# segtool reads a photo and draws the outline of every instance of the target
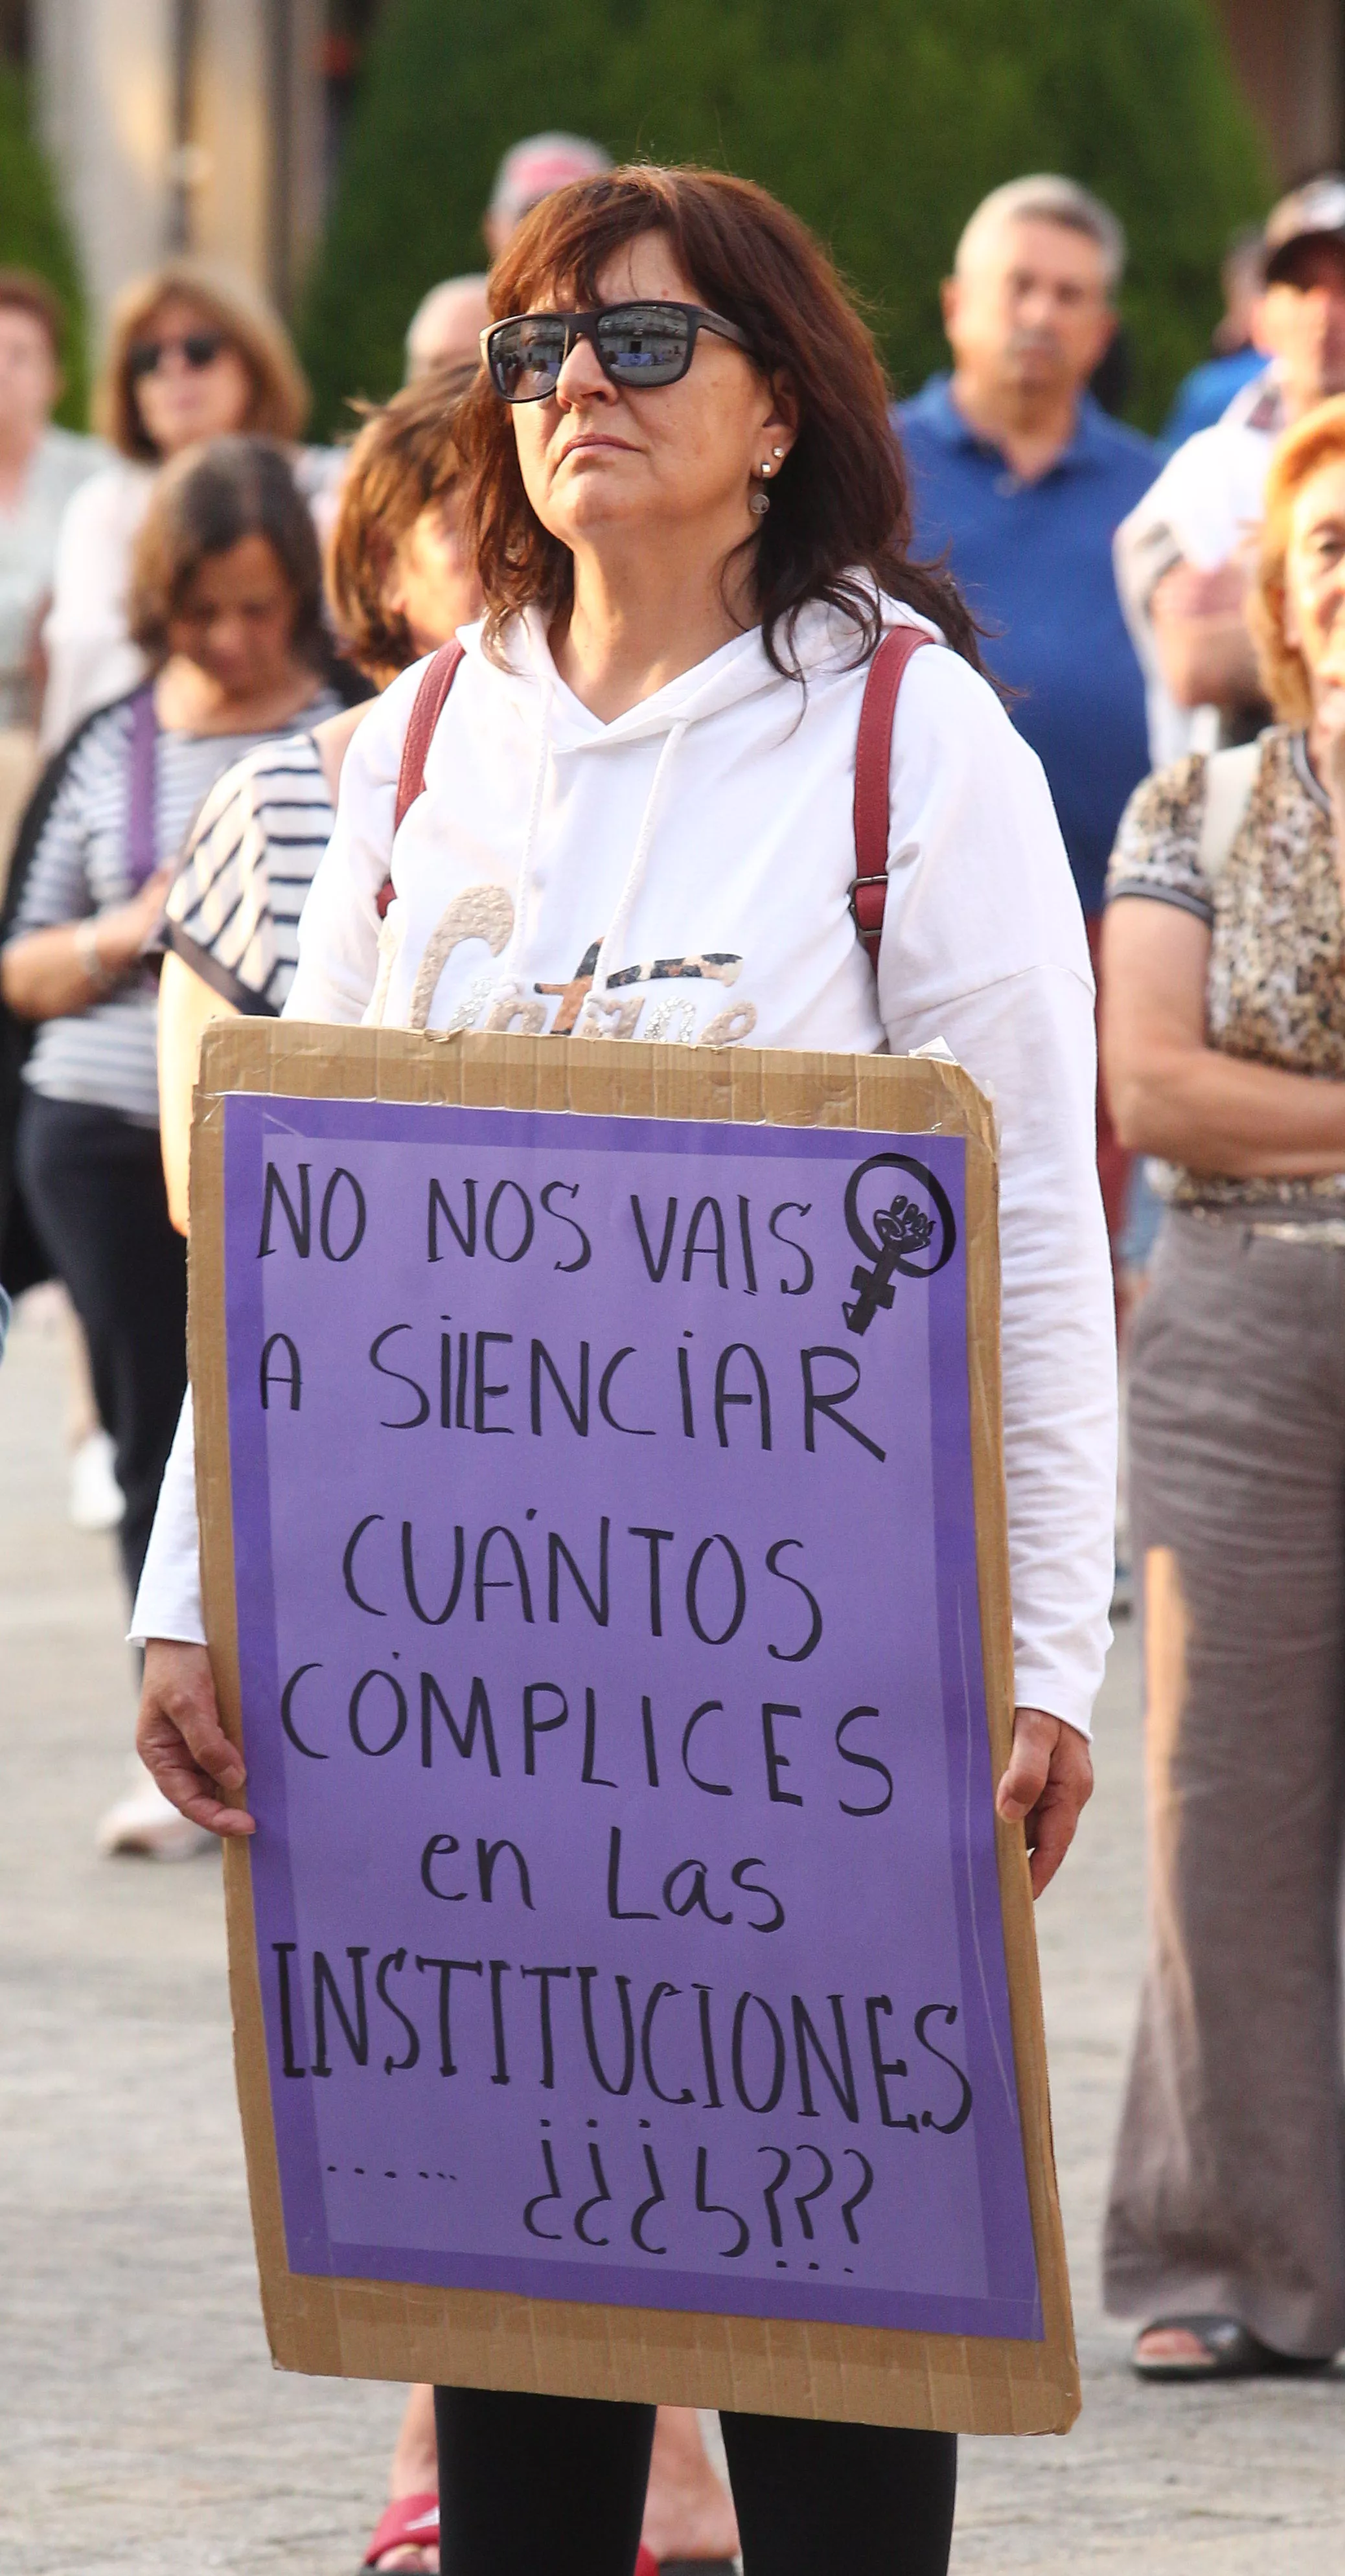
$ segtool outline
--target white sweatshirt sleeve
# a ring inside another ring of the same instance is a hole
[[[1109,1642],[1108,1610],[1114,1574],[1116,1383],[1113,1288],[1096,1168],[1094,995],[1082,919],[1041,766],[986,687],[950,653],[917,654],[903,683],[893,753],[888,905],[880,963],[880,1004],[892,1051],[906,1053],[939,1037],[992,1100],[999,1131],[1004,1425],[1018,1704],[1040,1708],[1086,1733]]]
[[[129,1642],[141,1646],[151,1637],[201,1644],[206,1643],[200,1580],[199,1536],[195,1487],[192,1395],[188,1388],[162,1482],[155,1517],[133,1609]]]

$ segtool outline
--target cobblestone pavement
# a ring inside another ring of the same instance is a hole
[[[96,1860],[91,1825],[121,1783],[130,1729],[131,1684],[111,1542],[74,1533],[63,1518],[61,1355],[54,1333],[21,1319],[0,1377],[0,1973],[4,1974],[0,2041],[0,2576],[102,2576],[102,2570],[352,2576],[378,2502],[400,2396],[388,2388],[304,2380],[270,2371],[257,2306],[229,2053],[218,1867],[211,1858],[171,1869]],[[1141,2389],[1125,2370],[1125,2335],[1100,2317],[1096,2282],[1099,2215],[1138,1969],[1141,1907],[1140,1768],[1133,1639],[1122,1633],[1099,1718],[1099,1790],[1075,1856],[1041,1910],[1056,2123],[1085,2379],[1084,2416],[1067,2441],[965,2443],[955,2569],[1075,2576],[1082,2566],[1141,2576],[1338,2576],[1345,2563],[1345,2381],[1202,2391]]]

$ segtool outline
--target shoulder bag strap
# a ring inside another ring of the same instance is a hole
[[[856,931],[876,972],[885,910],[890,823],[890,772],[892,737],[898,694],[905,671],[916,650],[937,640],[922,629],[904,625],[888,630],[871,661],[862,702],[856,749],[854,797],[854,838],[856,873],[849,890],[849,904]]]
[[[394,815],[394,837],[408,812],[424,790],[426,761],[434,732],[464,657],[464,648],[455,636],[437,650],[423,673],[411,711],[402,751]],[[389,875],[375,900],[380,919],[385,918],[395,891]]]
[[[132,696],[127,821],[127,865],[133,888],[141,887],[157,866],[157,763],[158,727],[154,704],[153,682],[148,682]]]
[[[1205,879],[1212,887],[1221,877],[1250,802],[1260,763],[1261,741],[1256,740],[1209,754],[1205,767],[1205,799],[1199,843],[1199,865]]]

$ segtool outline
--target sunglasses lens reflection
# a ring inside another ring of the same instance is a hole
[[[566,354],[567,336],[565,325],[558,317],[529,316],[505,325],[490,336],[490,368],[498,390],[506,401],[519,402],[542,398],[554,390]]]
[[[603,314],[598,323],[599,348],[605,368],[614,381],[632,388],[662,386],[677,380],[686,368],[689,334],[686,315],[656,304],[615,308]]]
[[[631,304],[605,308],[597,318],[596,330],[599,359],[611,382],[633,389],[661,387],[675,382],[686,372],[692,340],[687,314],[668,304]],[[497,392],[508,402],[528,402],[554,393],[569,346],[569,326],[565,316],[538,314],[514,319],[492,331],[488,342],[490,370]]]

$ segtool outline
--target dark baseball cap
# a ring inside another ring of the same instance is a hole
[[[1305,240],[1325,237],[1345,243],[1345,175],[1330,171],[1314,178],[1279,200],[1267,219],[1264,232],[1265,273],[1268,283],[1284,274],[1291,253]]]

